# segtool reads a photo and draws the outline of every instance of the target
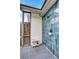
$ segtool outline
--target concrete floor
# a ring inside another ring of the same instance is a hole
[[[32,46],[26,47],[24,47],[20,49],[20,59],[57,59],[47,48],[43,45],[40,46],[35,48],[30,47]]]

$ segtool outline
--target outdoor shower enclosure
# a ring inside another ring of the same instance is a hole
[[[53,54],[59,58],[59,13],[58,9],[59,9],[57,1],[51,8],[43,17],[42,25],[43,23],[42,30],[43,30],[42,35],[43,33],[42,39],[44,40],[42,40],[44,45],[48,47],[48,48]]]

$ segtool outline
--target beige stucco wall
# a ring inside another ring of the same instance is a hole
[[[31,13],[31,44],[33,47],[34,45],[32,42],[38,40],[39,40],[40,43],[42,43],[42,17],[38,15],[40,14],[37,14]]]

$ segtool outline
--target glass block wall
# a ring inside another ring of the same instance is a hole
[[[58,59],[59,57],[59,6],[58,2],[56,2],[47,13],[43,16],[43,18],[42,22],[43,20],[42,24],[43,24],[42,29],[43,31],[42,33],[43,37],[42,35],[43,43]]]

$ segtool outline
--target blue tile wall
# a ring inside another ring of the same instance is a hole
[[[44,43],[52,53],[56,56],[57,56],[58,59],[59,57],[59,10],[58,12],[59,8],[59,5],[57,1],[54,5],[55,6],[52,6],[50,10],[49,10],[43,17],[42,23],[43,21],[42,25],[43,23],[42,30],[43,30],[42,34],[43,36],[42,37],[43,41],[43,45]],[[52,34],[49,34],[50,33]]]

